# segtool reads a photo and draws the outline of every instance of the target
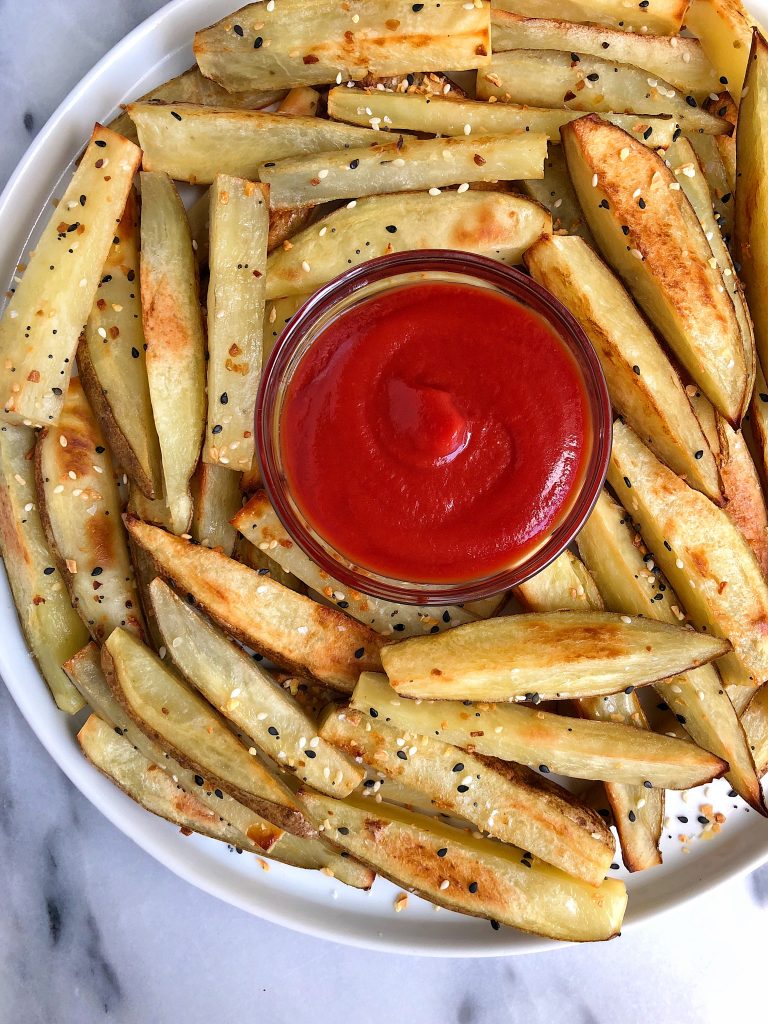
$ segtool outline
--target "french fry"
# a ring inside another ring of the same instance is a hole
[[[555,236],[539,240],[525,255],[526,264],[533,278],[551,291],[575,316],[595,348],[605,374],[613,406],[667,464],[714,500],[722,501],[722,488],[716,461],[676,371],[622,285],[581,238]]]
[[[693,623],[699,628],[706,628],[711,635],[727,637],[734,649],[722,662],[725,667],[733,663],[756,686],[768,677],[768,639],[760,624],[768,615],[768,586],[752,551],[738,529],[726,514],[698,492],[691,489],[660,463],[628,427],[617,421],[614,425],[613,449],[608,478],[613,490],[623,499],[656,561],[682,598]]]
[[[595,113],[616,111],[641,115],[672,115],[685,130],[706,132],[715,135],[730,132],[728,123],[698,106],[695,97],[682,95],[667,82],[659,78],[654,86],[649,85],[647,71],[592,55],[579,53],[575,62],[570,52],[555,50],[514,50],[495,54],[489,66],[479,71],[477,78],[477,97],[483,101],[493,97],[498,101],[545,108],[563,107],[567,109]]]
[[[642,615],[666,622],[677,622],[682,612],[679,598],[659,572],[631,525],[624,509],[603,492],[578,539],[580,553],[594,576],[606,605],[610,610]],[[696,743],[727,761],[730,767],[727,776],[732,786],[760,813],[765,812],[750,752],[736,714],[714,667],[708,665],[665,682],[655,683],[655,689]]]
[[[594,247],[594,243],[570,179],[561,146],[552,146],[548,150],[544,166],[544,177],[540,180],[536,179],[526,180],[520,183],[524,193],[548,209],[553,219],[553,233],[557,235],[579,235]]]
[[[745,359],[744,344],[733,304],[725,289],[723,272],[713,260],[711,248],[689,202],[662,159],[618,129],[590,116],[565,126],[562,134],[569,170],[592,233],[609,262],[699,386],[728,420],[737,425],[749,400],[749,371]],[[689,254],[687,260],[680,260],[681,248]]]
[[[263,853],[273,847],[284,834],[281,829],[222,791],[220,797],[216,793],[217,783],[202,777],[196,770],[185,767],[170,754],[167,749],[143,732],[113,695],[101,667],[100,652],[96,644],[91,642],[65,663],[65,671],[93,712],[119,735],[123,736],[141,755],[170,775],[183,790],[196,798],[227,821]]]
[[[427,797],[435,808],[464,819],[501,841],[512,844],[578,878],[597,886],[604,879],[613,857],[615,841],[597,813],[580,804],[569,792],[542,780],[541,776],[516,764],[477,756],[405,725],[392,726],[348,708],[329,708],[320,721],[319,735],[350,756]]]
[[[129,633],[119,628],[108,639],[102,651],[102,666],[112,693],[138,727],[188,769],[198,772],[212,784],[280,828],[298,835],[312,837],[314,832],[297,802],[283,782],[271,774],[264,765],[229,729],[209,704],[187,687],[155,654]]]
[[[402,252],[427,247],[465,250],[482,254],[511,265],[520,263],[523,252],[541,236],[551,230],[551,217],[537,204],[519,195],[470,191],[464,193],[448,192],[432,195],[425,192],[367,197],[331,213],[319,223],[307,228],[294,238],[290,249],[273,251],[267,262],[267,298],[302,294],[317,288],[353,265],[392,252]]]
[[[721,158],[729,190],[733,196],[736,189],[736,131],[729,135],[721,135],[713,137]],[[728,121],[734,128],[737,124],[738,110],[736,104],[727,92],[719,92],[716,98],[710,97],[705,104],[705,108]]]
[[[752,550],[764,576],[768,579],[768,512],[758,473],[747,445],[741,433],[734,430],[719,416],[718,427],[720,432],[722,457],[721,472],[726,500],[725,511],[739,529]]]
[[[137,102],[185,102],[203,105],[218,106],[223,105],[241,109],[261,109],[280,101],[284,95],[284,90],[249,90],[242,92],[229,92],[211,80],[203,76],[196,65],[180,75],[160,85],[141,96]],[[138,138],[135,126],[128,113],[124,110],[110,125],[111,129],[138,144]]]
[[[139,280],[139,216],[137,198],[131,192],[106,261],[96,299],[77,351],[78,372],[90,404],[107,438],[115,460],[148,498],[153,498],[162,491],[162,469],[159,445],[153,420],[147,375]]]
[[[559,143],[561,126],[582,116],[580,112],[561,109],[541,109],[507,103],[496,103],[467,99],[455,99],[449,96],[428,96],[416,93],[361,92],[337,86],[328,93],[328,114],[339,121],[391,132],[403,130],[454,136],[464,136],[467,124],[472,135],[511,134],[522,131],[545,134],[552,143]],[[638,140],[656,148],[667,148],[679,127],[677,121],[669,116],[640,116],[606,112],[604,117],[633,134]]]
[[[217,710],[247,736],[279,766],[313,788],[330,795],[347,796],[362,780],[364,771],[318,736],[316,724],[277,683],[238,646],[232,643],[194,609],[190,607],[161,580],[157,578],[150,586],[152,605],[169,656],[179,671]]]
[[[741,99],[751,42],[752,28],[759,25],[749,14],[740,0],[693,0],[685,16],[686,25],[694,35],[698,37],[704,50],[720,77],[720,82],[726,86],[738,107]]]
[[[320,93],[315,89],[309,86],[298,86],[290,90],[281,101],[278,109],[278,113],[312,117],[317,116],[319,103],[321,98]]]
[[[208,311],[208,422],[203,454],[204,461],[242,472],[250,467],[254,459],[254,425],[256,400],[262,365],[262,337],[265,300],[269,190],[267,186],[219,174],[211,187]]]
[[[441,700],[515,701],[537,691],[543,700],[604,695],[659,680],[713,660],[731,649],[727,641],[663,624],[601,612],[558,612],[550,614],[514,615],[466,624],[441,634],[413,638],[381,648],[381,661],[392,685],[402,696]]]
[[[560,12],[551,20],[535,17],[528,18],[499,9],[495,4],[492,8],[492,44],[494,52],[524,49],[551,50],[602,57],[624,65],[632,65],[668,82],[685,93],[703,97],[720,89],[719,79],[698,40],[682,37],[626,31],[593,24],[582,24],[560,20],[564,16]]]
[[[363,594],[345,586],[317,566],[290,537],[274,511],[265,492],[259,490],[232,520],[232,524],[245,538],[279,564],[283,570],[303,581],[308,587],[320,593],[334,605],[344,609],[349,615],[380,633],[397,638],[428,633],[437,628],[449,628],[462,623],[473,621],[475,617],[464,609],[457,606],[434,607],[396,604]]]
[[[149,760],[127,740],[96,715],[91,715],[77,735],[78,742],[89,761],[130,797],[147,810],[179,826],[184,833],[192,831],[263,855],[262,850],[225,820],[221,814],[181,787],[158,765]]]
[[[35,469],[37,500],[42,524],[60,574],[68,589],[74,606],[94,639],[100,643],[120,625],[143,637],[143,622],[124,530],[120,519],[121,507],[113,466],[97,421],[88,403],[78,377],[71,378],[58,424],[41,432],[35,451]]]
[[[427,140],[407,140],[402,136],[395,142],[386,141],[386,136],[375,146],[287,159],[259,168],[259,178],[270,186],[270,204],[274,209],[292,208],[336,200],[388,193],[423,190],[480,181],[493,182],[500,180],[542,178],[548,143],[544,135],[519,134],[507,136],[482,136]]]
[[[81,162],[35,248],[24,273],[0,320],[0,418],[8,422],[47,427],[59,419],[80,335],[91,311],[107,256],[130,191],[133,177],[141,158],[141,151],[125,138],[97,124]]]
[[[83,706],[82,699],[65,674],[62,664],[87,642],[88,633],[77,612],[72,608],[69,596],[47,542],[36,497],[34,451],[36,437],[31,428],[3,424],[0,428],[0,550],[21,626],[30,649],[58,707],[69,714],[76,714]]]
[[[199,606],[229,633],[281,666],[300,675],[307,674],[342,691],[351,692],[361,671],[377,671],[381,664],[379,655],[382,639],[372,631],[339,611],[322,607],[218,552],[194,545],[183,539],[127,516],[126,523],[130,536],[153,558],[158,574],[174,582],[180,591],[192,594]]]
[[[631,724],[609,720],[595,721],[558,715],[529,706],[473,704],[468,706],[460,701],[402,701],[383,676],[367,672],[361,676],[352,698],[352,709],[375,719],[369,734],[375,733],[381,723],[389,723],[400,737],[406,734],[405,752],[412,742],[419,750],[416,761],[433,756],[428,750],[447,744],[484,757],[540,769],[542,763],[547,771],[573,778],[598,779],[646,788],[687,789],[721,776],[728,763],[693,744],[657,734]],[[411,766],[396,764],[392,759],[377,758],[372,767],[409,781],[402,773]],[[406,738],[414,733],[427,738],[424,744]],[[333,742],[331,731],[321,729],[321,734]],[[346,729],[333,723],[332,733]],[[477,787],[472,783],[473,800],[477,800]],[[452,794],[442,796],[440,800],[457,799]],[[489,828],[498,838],[505,837]],[[465,818],[465,811],[456,811]]]
[[[192,504],[189,487],[199,456],[205,417],[205,344],[198,292],[197,273],[185,211],[175,187],[166,175],[144,172],[141,176],[142,195],[141,242],[141,287],[144,332],[147,344],[147,370],[153,413],[163,459],[164,495],[175,533],[186,533],[191,520]]]
[[[477,68],[486,63],[490,52],[490,4],[484,0],[472,7],[461,0],[442,0],[441,5],[413,5],[402,0],[354,0],[354,16],[333,0],[284,0],[271,9],[265,3],[254,3],[195,35],[194,53],[202,73],[229,90],[283,88],[365,78],[369,74],[377,76],[405,74],[416,68],[422,71],[457,71]]]
[[[734,210],[734,203],[733,199],[734,187],[729,180],[719,145],[720,136],[712,136],[693,132],[686,138],[694,150],[709,188],[711,202],[714,207],[716,220],[723,238],[726,243],[730,240],[733,234]]]
[[[237,538],[236,532],[230,525],[229,521],[242,505],[239,475],[226,467],[200,462],[192,482],[193,503],[193,514],[191,528],[192,538],[199,544],[221,550],[226,556],[232,556]]]
[[[340,801],[308,792],[302,797],[325,837],[394,882],[447,909],[495,920],[522,930],[577,941],[587,941],[610,938],[619,931],[626,903],[624,884],[610,878],[596,888],[540,861],[530,859],[519,849],[481,839],[437,821],[384,803],[373,805],[364,799]]]
[[[754,760],[757,773],[762,778],[768,771],[768,687],[764,684],[753,696],[742,715],[742,722]]]
[[[674,36],[680,32],[690,0],[649,0],[644,7],[629,5],[623,0],[493,0],[493,8],[499,11],[505,11],[532,18],[564,19],[576,23],[593,23],[619,29],[626,32],[648,32]]]
[[[253,180],[263,162],[305,154],[359,146],[378,141],[372,131],[333,123],[322,119],[256,111],[183,104],[160,105],[138,103],[129,105],[128,111],[136,126],[144,152],[143,165],[146,170],[166,173],[175,179],[197,184],[211,184],[219,173]]]
[[[306,585],[290,572],[286,572],[279,564],[268,556],[266,552],[253,545],[242,536],[237,536],[233,557],[242,564],[257,571],[261,575],[268,575],[285,587],[299,594],[305,595],[307,591]]]
[[[735,222],[735,258],[739,266],[753,320],[758,354],[764,371],[768,362],[768,298],[765,285],[768,272],[768,242],[764,234],[768,229],[768,43],[757,30],[753,37],[745,83],[745,94],[740,106],[736,140],[737,150],[737,176]]]
[[[606,780],[604,789],[619,836],[623,862],[629,871],[634,872],[648,869],[663,863],[659,846],[664,817],[665,794],[662,789]],[[581,561],[569,552],[564,552],[543,571],[517,589],[527,606],[535,611],[603,609],[604,603],[592,577]],[[611,722],[642,730],[649,730],[649,724],[636,693],[624,691],[604,698],[585,698],[576,702],[575,707],[578,713],[586,719],[600,723]]]
[[[681,137],[669,147],[665,155],[665,159],[690,203],[701,225],[718,268],[721,272],[725,289],[732,302],[742,345],[747,376],[746,389],[751,396],[754,386],[757,359],[753,324],[741,284],[722,233],[722,226],[715,214],[711,193],[704,171],[692,142]]]

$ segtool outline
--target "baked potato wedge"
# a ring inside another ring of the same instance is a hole
[[[316,724],[272,677],[237,645],[231,642],[199,613],[180,598],[159,578],[149,586],[155,616],[169,656],[178,670],[192,686],[279,766],[313,788],[331,795],[347,796],[362,780],[364,771],[318,736]]]
[[[0,420],[43,428],[58,422],[71,373],[80,335],[92,309],[113,238],[130,193],[134,174],[141,160],[141,151],[127,139],[97,124],[79,166],[47,224],[0,319]]]
[[[571,177],[592,233],[604,255],[703,392],[731,423],[739,423],[749,400],[749,368],[746,364],[743,340],[732,301],[725,288],[724,277],[688,199],[662,159],[618,129],[594,117],[585,117],[564,127],[562,137]],[[688,259],[680,260],[680,250],[688,251]]]
[[[674,117],[684,130],[704,132],[715,135],[730,132],[729,123],[699,107],[694,96],[684,95],[660,77],[649,77],[648,72],[640,68],[584,53],[545,49],[518,49],[494,54],[491,63],[477,73],[477,99],[487,100],[494,96],[497,101],[542,108],[561,108],[592,113],[615,112],[639,115],[666,115]]]
[[[729,189],[732,195],[735,195],[737,177],[736,172],[736,132],[734,131],[729,135],[714,136],[714,140],[721,158]],[[735,128],[738,116],[738,109],[730,95],[726,92],[719,92],[716,97],[712,95],[705,103],[705,108],[728,121]]]
[[[290,572],[286,572],[279,564],[268,556],[265,551],[253,545],[242,536],[238,536],[233,554],[235,560],[246,566],[259,572],[262,576],[267,575],[289,589],[299,594],[306,595],[307,591],[306,585]]]
[[[631,873],[659,865],[662,861],[659,845],[664,817],[665,794],[663,789],[605,780],[604,789],[619,836],[624,864]],[[564,610],[603,609],[603,601],[592,577],[582,562],[570,552],[564,552],[540,573],[517,589],[524,605],[534,611],[547,612]],[[575,702],[575,711],[584,718],[596,722],[611,722],[642,730],[649,730],[649,724],[636,693],[628,687],[623,691],[603,698],[583,698]]]
[[[444,908],[483,917],[527,931],[575,941],[589,941],[609,938],[618,933],[626,903],[626,889],[621,881],[610,879],[597,886],[572,877],[514,847],[482,839],[432,819],[392,805],[372,803],[360,798],[341,801],[307,791],[301,794],[322,835],[394,882]]]
[[[406,4],[399,0],[355,0],[353,14],[333,0],[283,0],[271,8],[266,3],[253,3],[195,35],[194,52],[201,72],[228,90],[286,88],[379,76],[405,74],[411,71],[459,71],[477,68],[487,62],[490,51],[490,4],[484,0],[471,6],[461,0],[442,0],[441,5]]]
[[[537,691],[542,699],[561,699],[604,695],[653,682],[714,660],[731,650],[728,641],[663,624],[602,612],[562,612],[508,616],[465,624],[441,634],[412,638],[382,647],[381,661],[393,688],[406,697],[442,700],[515,701]]]
[[[603,491],[578,540],[579,550],[597,583],[606,606],[610,610],[643,615],[660,621],[673,623],[679,621],[684,612],[678,597],[661,574],[630,523],[628,513]],[[749,748],[737,715],[714,667],[707,665],[664,682],[655,684],[655,688],[693,740],[729,763],[728,779],[733,788],[755,809],[764,814],[763,803]]]
[[[725,512],[681,481],[655,458],[629,427],[617,421],[614,425],[612,454],[608,477],[610,484],[638,525],[642,536],[658,564],[682,599],[693,623],[699,628],[706,628],[711,637],[727,637],[734,649],[722,663],[740,668],[745,677],[742,681],[758,685],[768,678],[768,634],[762,625],[768,618],[768,587],[754,554],[739,530]]]
[[[300,805],[283,782],[269,772],[262,762],[240,741],[208,703],[185,685],[163,662],[157,655],[126,631],[117,628],[108,639],[102,651],[102,666],[113,695],[140,729],[188,769],[195,771],[214,785],[280,828],[301,836],[314,836],[314,830],[303,815]]]
[[[76,714],[83,706],[82,700],[63,670],[63,663],[87,642],[88,631],[73,606],[47,541],[36,497],[34,450],[36,438],[32,428],[3,424],[0,428],[0,551],[21,626],[28,645],[58,707],[69,714]]]
[[[147,345],[146,363],[153,414],[162,456],[165,502],[169,509],[174,532],[181,534],[188,530],[192,513],[190,482],[198,461],[205,422],[205,341],[199,300],[197,271],[186,214],[176,189],[166,174],[144,172],[141,176],[142,200],[141,233],[141,288],[144,333]]]
[[[504,136],[463,136],[444,139],[406,139],[403,135],[390,143],[385,135],[377,145],[337,152],[290,158],[264,165],[259,170],[259,179],[269,185],[270,206],[274,209],[296,208],[337,200],[389,193],[415,191],[478,182],[494,182],[500,180],[541,178],[547,150],[547,136],[528,133]]]
[[[250,468],[255,456],[254,427],[257,394],[262,368],[262,336],[265,301],[265,278],[269,224],[269,188],[262,184],[219,174],[210,189],[208,320],[208,418],[203,460],[241,473]]]
[[[102,669],[100,651],[96,644],[91,642],[65,663],[65,671],[93,712],[144,757],[170,775],[176,785],[222,817],[262,853],[273,847],[285,833],[279,828],[221,790],[216,794],[217,783],[201,776],[197,771],[183,766],[158,742],[141,730],[113,695]]]
[[[136,102],[186,102],[201,105],[218,106],[222,105],[240,109],[261,109],[283,100],[285,90],[248,90],[241,92],[229,92],[210,79],[205,77],[196,65],[180,75],[156,87],[140,97]],[[128,113],[124,110],[108,127],[138,144],[138,138],[135,126]]]
[[[582,116],[581,112],[562,109],[542,109],[513,104],[410,93],[393,93],[381,91],[363,93],[358,90],[337,87],[330,90],[328,97],[328,114],[336,120],[381,131],[410,131],[453,136],[464,136],[467,124],[475,135],[510,134],[517,132],[544,133],[552,143],[559,143],[561,126]],[[679,128],[676,120],[667,115],[648,116],[614,113],[605,113],[604,117],[628,131],[645,144],[658,148],[668,147]]]
[[[408,726],[388,724],[348,707],[331,707],[322,715],[318,734],[332,744],[376,771],[426,796],[435,809],[465,820],[498,839],[529,851],[532,855],[594,885],[599,885],[608,871],[615,851],[614,838],[597,813],[580,804],[575,797],[522,766],[476,755]]]
[[[230,634],[283,667],[300,675],[307,674],[342,691],[351,692],[361,671],[377,671],[381,665],[379,650],[383,641],[376,633],[337,610],[325,608],[220,553],[197,545],[126,515],[128,533],[153,559],[158,574],[172,581],[184,595],[191,594],[199,606]]]
[[[352,696],[352,709],[374,719],[373,733],[383,724],[390,724],[398,736],[406,735],[405,752],[411,743],[407,738],[411,733],[430,738],[423,744],[413,740],[418,749],[417,761],[433,756],[422,747],[434,743],[436,735],[444,743],[484,757],[542,769],[572,778],[609,781],[651,789],[687,789],[721,776],[728,766],[724,760],[695,745],[655,733],[632,724],[608,720],[592,721],[558,715],[532,706],[469,704],[458,701],[402,701],[383,675],[363,673]],[[408,778],[409,765],[393,763],[394,747],[391,759],[379,758],[370,766],[398,777],[417,788]],[[331,734],[321,728],[321,734],[333,742]],[[499,832],[489,829],[497,838],[505,838]],[[461,816],[467,818],[466,811],[456,811]],[[334,731],[346,728],[333,724]],[[440,799],[455,798],[452,793]],[[492,800],[492,808],[500,805]]]
[[[397,604],[366,595],[346,586],[319,568],[290,537],[275,512],[265,492],[261,489],[248,502],[232,519],[233,526],[248,540],[283,569],[354,618],[382,634],[397,638],[423,634],[475,620],[475,616],[459,606],[422,606]]]
[[[531,276],[556,296],[578,320],[599,356],[614,408],[670,467],[715,501],[722,501],[722,489],[717,463],[695,414],[678,374],[621,283],[581,238],[552,236],[537,241],[525,254],[525,261]]]
[[[768,687],[764,684],[754,695],[742,715],[742,722],[753,758],[758,776],[763,777],[768,771]]]
[[[230,520],[241,507],[242,499],[239,474],[231,471],[228,467],[200,462],[192,480],[193,510],[191,532],[193,540],[199,544],[222,551],[226,556],[232,556],[237,538],[236,532],[230,525]]]
[[[724,508],[726,512],[739,529],[752,550],[764,576],[768,579],[768,512],[758,472],[742,433],[733,430],[727,422],[718,416],[718,427],[721,438],[721,473],[726,501]]]
[[[98,423],[88,403],[79,378],[71,378],[58,424],[41,432],[35,450],[35,470],[37,501],[42,523],[61,576],[68,588],[73,605],[82,618],[94,640],[101,644],[119,625],[143,637],[144,626],[125,533],[121,519],[121,503],[111,459]]]
[[[745,82],[745,94],[740,106],[736,138],[737,154],[737,176],[735,218],[735,258],[738,263],[754,324],[757,349],[763,369],[768,365],[768,295],[766,291],[766,276],[768,272],[768,153],[768,42],[755,30]]]
[[[571,182],[564,156],[561,146],[550,146],[544,164],[544,178],[520,181],[520,186],[523,192],[549,210],[553,220],[553,235],[578,235],[594,247],[594,243]]]
[[[686,137],[696,154],[709,189],[711,203],[714,207],[715,217],[724,241],[729,242],[733,235],[734,212],[735,206],[733,199],[735,186],[729,181],[718,141],[720,137],[693,132]]]
[[[230,108],[225,106],[209,107],[192,104],[153,104],[137,103],[129,105],[128,112],[135,124],[144,152],[143,165],[146,170],[166,173],[175,179],[200,185],[211,184],[217,175],[222,174],[251,180],[257,177],[258,168],[266,161],[363,145],[377,141],[374,131],[338,124],[317,118]]]
[[[491,12],[493,52],[525,49],[551,50],[609,58],[614,62],[635,67],[666,81],[684,93],[704,97],[721,89],[719,79],[698,40],[680,36],[656,35],[647,32],[629,31],[592,24],[581,24],[559,19],[564,16],[560,12],[551,19],[540,17],[526,17],[501,9],[494,3]]]
[[[738,107],[741,100],[753,27],[759,27],[740,0],[693,0],[685,15],[686,26],[700,41],[704,50],[718,74],[720,81],[727,89]]]
[[[115,461],[148,498],[155,498],[162,490],[162,470],[160,450],[152,412],[147,374],[139,278],[139,209],[135,193],[131,192],[105,263],[95,302],[77,350],[78,373],[89,402],[109,443]]]
[[[493,0],[493,8],[532,18],[564,19],[576,23],[591,23],[616,28],[626,32],[647,32],[673,36],[678,34],[682,27],[690,0],[649,0],[643,7],[626,4],[626,0]]]
[[[433,195],[425,192],[365,197],[334,211],[293,238],[290,248],[273,251],[267,262],[267,299],[313,291],[348,268],[381,255],[423,248],[460,249],[485,255],[511,265],[519,264],[526,249],[551,229],[551,216],[537,204],[522,196],[497,192],[468,191],[463,193],[452,191]]]

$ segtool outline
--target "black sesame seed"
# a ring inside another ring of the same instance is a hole
[[[101,454],[105,452],[105,447],[103,446],[97,446],[95,450],[99,454]]]
[[[737,792],[735,790],[731,789],[730,791],[729,789],[728,796],[732,798],[733,798],[737,796]]]
[[[47,567],[42,571],[44,571],[44,575],[48,576],[54,574],[56,568],[52,567]]]
[[[633,372],[637,375],[639,376],[641,371],[640,370],[639,366],[635,364],[634,366],[633,364]]]
[[[628,813],[628,818],[630,822],[634,823],[636,820],[636,815],[634,811],[630,810]]]
[[[720,76],[719,80],[721,84],[726,85],[728,84],[728,78],[725,76]]]
[[[397,753],[397,757],[402,760],[407,760],[407,756],[405,752],[402,750],[398,750]]]
[[[677,819],[680,823],[687,824],[689,820],[687,816],[683,815],[678,815]]]
[[[418,4],[414,4],[412,5],[412,9],[413,11],[418,13],[419,12],[423,9],[424,5],[425,4],[422,3]]]
[[[703,450],[698,450],[697,452],[696,450],[694,457],[698,460],[702,459],[704,454]]]
[[[214,790],[214,794],[217,798],[222,799],[223,799],[223,794],[222,790],[218,788]]]
[[[624,481],[627,488],[631,488],[632,485],[630,480],[628,477],[624,476]]]
[[[386,227],[386,231],[390,233],[396,233],[398,228],[394,225],[387,225]]]
[[[277,728],[273,726],[270,726],[267,731],[268,731],[269,735],[273,736],[274,737],[278,737],[279,733]]]
[[[92,577],[96,577],[100,576],[103,572],[103,568],[97,566],[92,570],[91,575]]]
[[[650,139],[651,135],[652,135],[653,129],[652,127],[648,127],[644,132],[642,137],[646,140]]]
[[[468,886],[468,888],[469,892],[473,894],[477,892],[478,890],[478,883],[476,882],[471,882]]]
[[[396,631],[404,631],[405,627],[406,626],[402,623],[398,623],[393,626],[393,630]]]
[[[137,359],[140,357],[140,353],[138,349],[136,347],[132,347],[131,352],[133,358]]]
[[[345,836],[349,835],[349,828],[342,826],[341,826],[337,829],[338,833]]]
[[[53,394],[57,396],[61,396],[63,392],[61,388],[57,387],[54,387],[50,390],[52,390]]]
[[[260,49],[263,44],[263,37],[259,36],[255,38],[253,45],[254,49]]]
[[[267,568],[261,568],[256,571],[258,571],[258,575],[263,576],[265,576],[269,574],[270,570]]]
[[[638,200],[638,205],[640,209],[646,209],[647,205],[645,200],[641,197]]]
[[[635,687],[632,685],[630,685],[625,688],[624,692],[628,695],[634,692]]]
[[[613,870],[619,870],[619,866],[620,867],[618,863],[612,863],[609,867]]]
[[[649,789],[653,788],[652,783],[647,780],[643,782],[644,787]]]
[[[244,36],[244,32],[243,27],[236,23],[233,27],[233,31],[237,36],[242,37]]]
[[[578,54],[572,52],[571,55],[571,59],[573,63],[578,63],[580,62],[580,58]]]
[[[639,5],[637,5],[641,8],[646,8],[649,6],[650,0],[640,0]]]
[[[605,209],[609,209],[609,204],[607,200],[603,199],[601,201],[599,205],[600,207]]]
[[[199,786],[203,786],[204,782],[204,781],[203,777],[199,775],[195,775],[194,779],[195,783]]]
[[[674,130],[672,138],[673,138],[673,141],[677,141],[680,136],[682,133],[682,129],[679,127]]]
[[[212,434],[216,435],[222,432],[223,428],[222,425],[216,424],[212,429]]]
[[[498,921],[491,918],[490,923],[490,924],[493,930],[496,931],[500,930],[500,925]]]
[[[179,122],[182,121],[182,116],[175,111],[171,111],[171,116]]]
[[[465,767],[463,763],[459,762],[454,765],[452,769],[453,772],[456,773],[463,771]]]
[[[721,195],[721,200],[724,204],[730,201],[732,197],[732,193],[727,193],[722,196]]]
[[[365,653],[365,649],[362,647],[357,649],[354,653],[354,657],[359,660],[363,657]]]
[[[224,393],[222,393],[219,400],[220,404],[227,405],[229,400],[228,395],[225,391]]]
[[[599,80],[599,74],[597,73],[591,73],[586,76],[588,81],[594,82]]]
[[[359,167],[360,161],[359,159],[355,158],[350,162],[349,167],[351,169],[356,169]]]
[[[628,236],[630,232],[630,228],[626,225],[622,225],[622,231],[625,236]]]
[[[379,713],[378,712],[375,708],[371,707],[370,709],[369,707],[369,713],[370,717],[375,718],[377,718]]]
[[[686,724],[686,719],[683,715],[677,714],[675,716],[677,720],[680,724]]]
[[[697,816],[697,820],[700,824],[704,825],[709,824],[709,820],[706,816],[702,815]]]
[[[435,625],[431,627],[430,631],[431,635],[439,632],[439,626]]]
[[[306,749],[305,753],[308,758],[313,759],[317,756],[314,750]]]
[[[127,272],[126,278],[129,282],[133,282],[135,279],[135,271],[132,269]]]
[[[462,793],[462,794],[468,792],[469,787],[467,785],[461,784],[457,787],[457,792]]]
[[[539,771],[545,774],[549,774],[550,770],[546,765],[542,764],[539,767]]]
[[[96,146],[100,148],[106,148],[107,143],[103,140],[97,140],[95,143]]]
[[[444,623],[450,623],[451,619],[451,615],[450,614],[447,610],[443,612],[442,618]]]
[[[663,544],[666,549],[671,552],[673,550],[672,549],[669,543],[665,540],[664,540]]]

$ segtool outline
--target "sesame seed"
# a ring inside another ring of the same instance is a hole
[[[622,615],[621,617],[621,621],[626,624],[630,624],[632,623],[632,619],[628,616]]]
[[[597,173],[594,173],[592,177],[592,187],[597,187],[598,181],[598,177]]]
[[[439,889],[443,891],[448,889],[450,885],[450,881],[447,879],[445,879],[441,881],[439,885]]]
[[[436,187],[433,187],[429,189],[428,194],[431,196],[436,196],[441,194],[441,189],[440,189]]]
[[[306,273],[310,272],[311,268],[309,263],[305,260],[304,260],[301,265],[302,266],[302,270]]]

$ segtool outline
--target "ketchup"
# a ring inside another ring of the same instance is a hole
[[[360,566],[392,578],[418,583],[459,582],[478,579],[516,565],[542,545],[569,512],[582,484],[591,444],[592,421],[583,377],[569,349],[543,318],[520,302],[485,288],[446,282],[409,284],[363,301],[325,328],[299,363],[288,386],[281,414],[280,431],[283,465],[292,495],[313,528],[342,555]]]

